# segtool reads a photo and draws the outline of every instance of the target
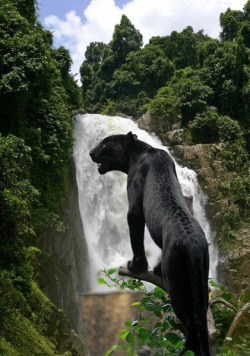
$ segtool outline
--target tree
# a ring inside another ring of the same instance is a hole
[[[212,88],[205,83],[202,78],[202,72],[187,67],[186,69],[180,70],[176,72],[171,83],[172,90],[176,96],[180,98],[180,107],[182,119],[182,123],[185,127],[188,122],[192,121],[197,113],[201,113],[207,110],[207,107],[210,103],[213,93]]]
[[[71,119],[72,99],[74,107],[78,106],[78,100],[75,95],[78,90],[74,81],[68,72],[70,67],[71,61],[68,51],[61,47],[55,51],[51,46],[51,36],[38,22],[35,26],[19,13],[15,2],[9,0],[2,3],[0,9],[1,34],[0,53],[0,129],[3,135],[11,134],[22,138],[27,146],[31,147],[32,163],[30,169],[30,178],[32,185],[42,193],[39,199],[47,213],[57,208],[63,193],[64,177],[68,159],[72,145],[71,129],[72,125]],[[25,3],[20,1],[19,5]],[[55,187],[52,182],[56,182]]]
[[[37,0],[10,0],[17,9],[21,16],[22,16],[28,20],[34,26],[37,16],[36,16]]]
[[[213,50],[209,42],[208,44],[212,50],[207,51],[206,45],[204,43],[200,48],[200,55],[203,72],[202,77],[205,84],[210,86],[214,90],[214,95],[211,104],[216,107],[221,114],[230,116],[242,120],[246,114],[245,93],[247,93],[248,83],[248,69],[247,71],[249,61],[247,53],[247,49],[243,42],[242,36],[238,35],[237,40],[233,42],[226,41],[221,43],[213,44]]]
[[[181,120],[181,107],[180,98],[176,95],[171,87],[163,87],[159,89],[157,94],[151,101],[149,104],[149,112],[151,116],[156,129],[156,132],[160,135],[165,132],[173,130],[174,124],[180,124]]]
[[[196,67],[198,58],[197,54],[198,44],[209,40],[209,37],[204,35],[202,31],[195,33],[192,27],[189,26],[179,33],[177,31],[173,31],[170,36],[167,36],[165,42],[165,47],[164,51],[166,56],[173,61],[177,69],[188,67],[186,66]]]
[[[225,13],[221,13],[220,18],[220,25],[222,29],[222,31],[220,34],[221,39],[224,41],[233,41],[237,36],[241,23],[243,19],[243,12],[241,11],[232,10],[228,8]]]
[[[102,62],[104,54],[104,49],[108,48],[107,47],[107,45],[102,42],[91,42],[87,47],[85,54],[85,63],[95,68],[93,69],[96,70],[100,67],[98,65]]]
[[[151,97],[156,94],[157,91],[160,87],[165,86],[172,76],[174,72],[174,65],[169,59],[165,57],[163,51],[157,46],[148,44],[142,49],[136,52],[131,52],[127,57],[126,63],[123,67],[130,71],[135,73],[136,78],[141,82],[140,91],[145,91],[149,97]]]
[[[61,46],[58,48],[53,50],[52,55],[53,57],[56,61],[56,65],[59,70],[60,70],[62,81],[63,86],[66,92],[67,98],[67,102],[69,109],[76,109],[79,107],[80,97],[80,91],[74,76],[69,73],[72,63],[72,59],[71,59],[69,51],[65,48]]]
[[[124,63],[127,56],[129,52],[136,51],[140,49],[142,45],[142,36],[139,31],[135,29],[135,28],[128,18],[124,14],[121,19],[120,24],[116,25],[115,28],[112,39],[109,45],[113,53],[115,61],[115,68],[119,67],[123,63]]]

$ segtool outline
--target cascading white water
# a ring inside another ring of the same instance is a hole
[[[120,172],[110,172],[104,175],[100,175],[97,170],[97,165],[93,163],[88,152],[107,136],[117,134],[125,134],[131,131],[141,140],[146,142],[154,147],[163,149],[169,152],[154,135],[150,134],[143,130],[139,129],[136,123],[129,119],[91,114],[75,116],[74,135],[75,139],[74,152],[79,198],[79,205],[88,247],[91,274],[90,279],[91,291],[98,291],[96,280],[98,271],[104,268],[119,267],[132,257],[127,220],[127,211],[128,207],[126,187],[127,176]],[[200,188],[194,171],[180,166],[176,162],[176,170],[184,196],[193,196],[193,206],[194,214],[205,232],[210,248],[210,277],[215,279],[218,256],[216,245],[214,241],[214,236],[205,215],[206,198]],[[160,255],[160,249],[154,244],[146,228],[145,237],[145,246],[150,268],[158,262]]]

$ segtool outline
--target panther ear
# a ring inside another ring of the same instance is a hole
[[[133,134],[131,130],[126,136],[126,141],[130,143],[131,142],[133,142],[136,138],[137,140],[137,135]]]

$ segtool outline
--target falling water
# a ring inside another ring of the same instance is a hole
[[[97,170],[97,165],[92,162],[88,152],[106,136],[117,134],[125,134],[131,131],[141,140],[146,142],[154,147],[163,149],[169,152],[167,148],[163,146],[157,137],[138,128],[137,124],[131,120],[119,117],[112,117],[93,114],[85,115],[77,115],[75,119],[74,134],[75,139],[74,156],[79,196],[79,203],[89,255],[91,272],[90,281],[91,291],[98,291],[96,280],[98,272],[103,268],[118,267],[126,263],[132,256],[127,223],[127,214],[128,206],[126,188],[127,176],[120,172],[110,172],[104,175],[100,175]],[[195,172],[176,163],[176,170],[184,196],[193,196],[193,208],[194,214],[205,232],[210,247],[210,277],[216,279],[216,268],[218,259],[216,246],[209,222],[206,218],[205,211],[206,198],[199,187]],[[146,228],[145,235],[145,247],[150,267],[154,266],[160,258],[160,249],[154,244]]]

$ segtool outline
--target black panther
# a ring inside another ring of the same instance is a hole
[[[133,259],[128,262],[128,269],[139,274],[146,270],[148,266],[144,246],[144,229],[146,224],[151,236],[155,242],[162,250],[161,264],[156,267],[156,271],[161,270],[175,313],[184,326],[186,333],[186,340],[185,349],[193,351],[196,356],[210,356],[210,351],[207,324],[208,292],[208,280],[209,262],[208,245],[203,231],[196,219],[192,215],[182,194],[177,177],[174,163],[170,155],[163,150],[154,148],[148,144],[138,139],[131,131],[126,135],[115,135],[107,137],[89,152],[93,161],[98,164],[98,170],[101,175],[114,170],[123,172],[127,174],[127,189],[129,208],[127,216],[133,253]]]

